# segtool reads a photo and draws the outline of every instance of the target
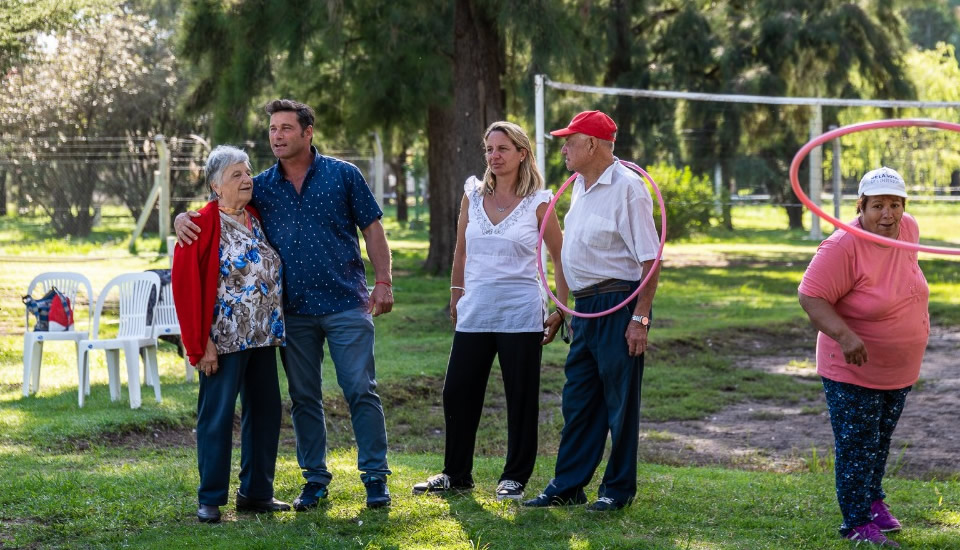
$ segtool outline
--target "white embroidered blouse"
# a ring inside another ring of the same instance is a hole
[[[538,205],[552,200],[552,191],[542,190],[523,198],[511,213],[498,224],[492,224],[483,208],[483,182],[472,175],[465,183],[465,193],[468,198],[468,224],[466,230],[466,261],[464,279],[465,294],[457,303],[457,332],[503,332],[507,333],[542,332],[546,313],[546,305],[541,289],[537,271],[536,250],[539,231],[537,216]]]

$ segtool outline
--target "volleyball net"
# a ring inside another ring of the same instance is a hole
[[[895,118],[925,118],[955,122],[960,121],[960,102],[781,97],[599,87],[553,81],[543,75],[535,76],[536,138],[539,164],[549,181],[561,181],[560,143],[549,138],[548,129],[564,127],[577,112],[599,108],[612,116],[620,127],[616,149],[617,155],[646,167],[662,163],[689,168],[712,183],[716,208],[756,204],[776,205],[802,213],[802,206],[790,187],[788,171],[791,158],[804,143],[834,127],[873,120]],[[960,211],[960,134],[926,128],[888,128],[844,136],[812,150],[800,172],[804,190],[813,201],[839,218],[852,217],[860,177],[869,170],[884,165],[896,169],[907,181],[911,205],[922,205],[944,217]],[[808,213],[803,216],[812,238],[822,238],[821,219]]]

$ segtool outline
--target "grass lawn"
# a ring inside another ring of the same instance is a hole
[[[46,270],[82,271],[91,279],[95,292],[118,273],[167,266],[167,258],[145,253],[159,248],[156,237],[138,242],[139,257],[125,250],[132,221],[110,216],[92,237],[75,243],[54,238],[42,221],[0,217],[0,488],[0,547],[155,548],[206,547],[241,548],[847,548],[834,532],[840,521],[830,472],[786,474],[640,464],[638,501],[626,511],[598,516],[581,509],[526,510],[496,502],[492,496],[506,444],[504,397],[497,368],[487,389],[487,404],[477,443],[476,490],[456,497],[412,497],[408,488],[441,468],[443,427],[440,394],[452,332],[447,316],[448,276],[426,276],[418,270],[427,250],[426,233],[387,223],[394,255],[396,308],[377,320],[378,376],[390,434],[393,504],[389,512],[364,509],[348,413],[328,360],[323,368],[333,482],[330,503],[313,513],[237,517],[230,506],[223,526],[199,526],[193,517],[197,479],[195,449],[190,429],[195,422],[196,384],[184,382],[182,361],[170,344],[160,344],[162,404],[145,391],[142,409],[129,410],[125,384],[120,402],[110,402],[103,354],[93,354],[91,397],[82,410],[76,404],[77,373],[71,344],[47,344],[38,396],[21,397],[23,309],[20,298],[32,276]],[[781,230],[786,216],[768,207],[736,208],[736,233],[717,232],[679,243],[668,242],[643,386],[643,419],[699,419],[732,404],[750,400],[800,401],[819,393],[818,387],[784,376],[743,369],[729,359],[731,337],[765,331],[784,336],[782,346],[813,348],[814,343],[790,339],[806,321],[796,301],[796,286],[816,246],[801,233]],[[912,548],[960,548],[960,482],[890,479],[886,487],[907,529],[896,539]],[[562,421],[558,407],[566,345],[559,341],[544,349],[539,460],[528,492],[540,490],[550,478]],[[920,261],[931,287],[931,311],[935,323],[960,325],[960,266],[953,258],[923,256]],[[941,206],[909,204],[932,243],[957,247],[956,213]],[[289,420],[286,414],[276,481],[278,498],[294,499],[301,484]]]

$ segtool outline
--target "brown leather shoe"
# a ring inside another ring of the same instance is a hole
[[[219,523],[221,520],[221,515],[219,506],[199,504],[197,512],[197,518],[200,523]]]
[[[291,510],[290,504],[278,500],[274,498],[259,500],[251,499],[243,495],[238,491],[236,495],[236,510],[242,512],[246,511],[248,512],[263,513],[283,511],[287,511]]]

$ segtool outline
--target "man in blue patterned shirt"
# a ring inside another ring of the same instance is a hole
[[[381,220],[383,214],[359,170],[348,162],[322,155],[311,145],[315,112],[308,106],[285,98],[268,102],[264,110],[270,115],[269,142],[278,162],[255,178],[252,203],[260,212],[268,240],[282,257],[284,274],[284,310],[287,332],[287,347],[280,352],[287,377],[297,444],[297,458],[306,482],[293,507],[300,512],[315,507],[328,495],[327,486],[333,477],[326,465],[326,431],[322,395],[321,369],[324,340],[328,344],[340,386],[350,409],[358,451],[358,468],[367,491],[367,507],[386,507],[391,501],[385,478],[388,474],[386,431],[381,401],[376,391],[373,317],[392,311],[393,302],[390,252]],[[181,213],[174,224],[181,245],[192,243],[199,228]],[[369,293],[356,229],[363,233],[366,249],[375,273],[375,288]]]

